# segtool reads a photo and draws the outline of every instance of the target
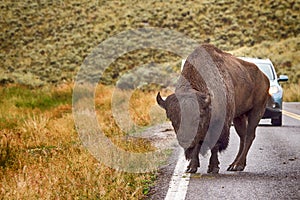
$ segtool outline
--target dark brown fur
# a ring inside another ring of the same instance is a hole
[[[225,89],[226,99],[226,111],[225,122],[219,138],[214,146],[208,146],[212,153],[209,164],[208,172],[218,173],[219,169],[218,152],[226,149],[229,141],[229,131],[232,120],[241,142],[239,151],[234,162],[229,166],[228,170],[233,171],[242,171],[246,165],[246,157],[249,149],[255,137],[255,130],[264,112],[266,103],[268,99],[269,79],[252,63],[246,62],[220,50],[212,45],[205,44],[200,46],[188,57],[183,69],[174,94],[168,96],[164,102],[158,93],[157,100],[158,104],[166,110],[167,117],[171,120],[179,142],[184,147],[186,157],[190,162],[187,171],[192,173],[196,172],[200,165],[198,155],[202,146],[207,144],[203,143],[209,127],[210,120],[216,120],[210,124],[215,124],[219,123],[218,118],[211,119],[211,98],[213,98],[212,92],[199,72],[199,69],[205,64],[206,58],[201,57],[205,51],[219,71]],[[197,134],[192,142],[187,146],[186,144],[191,141],[185,141],[185,134],[189,133],[193,126],[197,126]],[[199,113],[198,119],[191,115],[191,120],[186,121],[181,115],[182,112]],[[211,133],[213,138],[216,133]],[[199,102],[196,107],[195,101]]]

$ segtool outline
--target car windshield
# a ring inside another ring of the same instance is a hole
[[[272,70],[272,66],[270,64],[264,63],[255,63],[259,68],[270,80],[274,80],[275,79],[274,74]]]

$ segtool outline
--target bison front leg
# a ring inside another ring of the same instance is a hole
[[[188,166],[187,165],[187,169],[186,172],[189,173],[196,173],[198,168],[199,166],[200,168],[199,156],[200,146],[201,148],[200,144],[197,144],[196,146],[192,148],[187,148],[189,149],[185,150],[185,155],[187,160],[190,160],[190,162]]]
[[[219,146],[220,145],[216,144],[211,151],[211,156],[209,162],[208,171],[206,172],[211,173],[218,173],[220,168],[219,167],[219,162],[218,158]]]

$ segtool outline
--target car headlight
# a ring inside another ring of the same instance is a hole
[[[278,86],[271,86],[269,89],[269,93],[270,95],[275,94],[279,92],[279,90]]]

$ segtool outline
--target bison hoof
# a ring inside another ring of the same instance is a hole
[[[219,173],[219,169],[221,168],[217,167],[209,167],[207,173],[210,173],[215,174]]]
[[[246,166],[238,165],[230,165],[227,170],[228,171],[243,171],[245,167]]]
[[[186,171],[186,173],[196,173],[197,171],[197,167],[190,167],[192,168],[188,167]]]

